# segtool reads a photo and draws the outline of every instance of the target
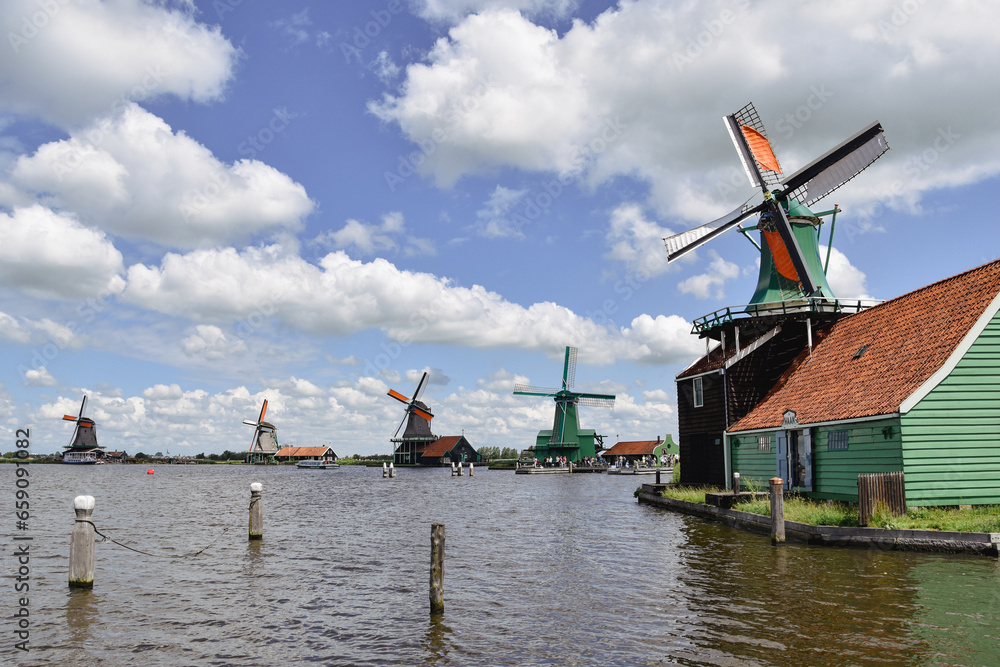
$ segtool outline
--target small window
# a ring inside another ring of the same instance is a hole
[[[771,452],[771,438],[770,434],[765,436],[758,436],[757,441],[758,451],[763,452]]]
[[[828,451],[848,450],[849,438],[849,431],[845,430],[840,431],[833,431],[829,432],[828,441]]]
[[[694,407],[702,407],[704,403],[703,388],[703,382],[702,378],[695,378],[693,381]]]

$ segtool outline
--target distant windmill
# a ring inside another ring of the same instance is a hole
[[[755,206],[744,204],[722,217],[701,226],[664,239],[670,261],[678,258],[731,229],[738,228],[761,252],[758,286],[750,305],[834,297],[825,277],[830,257],[829,243],[825,264],[820,260],[817,242],[821,216],[834,214],[830,232],[831,243],[837,208],[816,214],[807,208],[854,178],[889,149],[881,125],[876,121],[782,181],[782,170],[767,138],[763,123],[751,103],[724,119],[751,186],[761,188],[764,200]],[[759,213],[760,219],[755,227],[742,227],[741,222]],[[762,240],[759,245],[746,234],[755,228],[760,231]]]
[[[577,410],[578,405],[593,407],[613,407],[615,396],[571,391],[574,384],[578,350],[574,347],[566,347],[561,388],[542,388],[515,383],[514,395],[539,396],[552,397],[556,403],[552,431],[541,430],[536,439],[536,458],[543,459],[548,456],[557,457],[565,456],[569,461],[577,462],[584,458],[596,456],[595,442],[601,439],[593,429],[580,429]]]
[[[65,449],[63,455],[63,463],[72,464],[95,464],[102,453],[103,448],[99,446],[97,442],[95,428],[96,424],[93,420],[83,416],[87,399],[86,394],[82,400],[79,415],[75,417],[71,415],[64,415],[63,420],[75,422],[74,432],[70,443]]]
[[[430,426],[433,415],[427,405],[419,400],[426,386],[428,378],[428,373],[424,372],[411,399],[394,390],[390,389],[387,395],[406,405],[405,413],[391,440],[396,446],[394,456],[394,463],[416,463],[423,445],[438,439],[431,431]],[[397,437],[405,422],[406,425],[402,438]]]
[[[255,427],[249,450],[249,462],[254,463],[268,463],[279,450],[276,435],[276,427],[272,424],[264,421],[267,409],[268,402],[265,398],[257,421],[246,420],[242,423]]]

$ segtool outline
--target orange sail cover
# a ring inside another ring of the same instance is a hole
[[[741,129],[747,141],[749,147],[756,161],[763,169],[776,172],[781,174],[781,169],[768,141],[763,135],[754,129],[745,125],[741,125]]]
[[[800,282],[798,275],[791,258],[788,250],[778,231],[761,231],[771,252],[775,267],[779,274],[785,278],[794,282]]]

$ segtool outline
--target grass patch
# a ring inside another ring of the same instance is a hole
[[[705,504],[705,497],[706,493],[716,493],[721,491],[718,487],[704,486],[699,487],[691,486],[689,487],[668,487],[661,492],[661,496],[668,498],[690,502],[694,503]]]
[[[796,497],[787,497],[784,502],[784,512],[785,520],[814,525],[837,526],[858,526],[858,508],[854,505],[838,502],[815,501]],[[770,499],[766,498],[737,504],[733,509],[770,517]]]

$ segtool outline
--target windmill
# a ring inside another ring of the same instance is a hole
[[[75,422],[74,432],[69,445],[66,446],[63,455],[63,463],[74,464],[95,464],[102,453],[103,447],[99,446],[97,442],[95,428],[96,424],[93,420],[83,416],[88,396],[84,395],[81,404],[78,416],[64,415],[63,420]]]
[[[577,407],[581,405],[592,407],[613,407],[615,396],[571,391],[574,385],[578,350],[574,347],[566,347],[561,388],[542,388],[515,383],[514,395],[553,397],[556,404],[552,429],[539,431],[535,444],[536,457],[540,459],[565,456],[569,461],[577,462],[584,458],[596,456],[595,441],[600,441],[601,437],[593,429],[580,429]]]
[[[415,464],[425,445],[439,438],[431,432],[430,425],[433,415],[427,405],[419,400],[426,386],[428,379],[428,373],[424,372],[411,399],[396,391],[390,389],[387,395],[406,405],[405,413],[391,440],[396,446],[394,452],[394,463],[399,464]],[[397,437],[405,422],[407,424],[401,439]]]
[[[272,424],[264,421],[268,404],[267,398],[262,405],[257,421],[246,420],[242,423],[256,427],[248,451],[248,459],[250,463],[266,463],[272,460],[277,453],[279,448],[276,437],[276,427]]]
[[[826,279],[826,269],[829,263],[829,248],[825,264],[821,262],[817,242],[821,217],[833,214],[830,232],[831,245],[837,207],[816,215],[807,208],[853,179],[889,149],[880,123],[876,121],[782,181],[782,170],[767,138],[763,124],[752,104],[723,118],[751,185],[762,189],[763,201],[755,205],[744,204],[722,217],[696,228],[664,239],[669,263],[731,229],[738,228],[761,252],[758,286],[749,307],[760,313],[764,304],[784,304],[786,311],[788,302],[798,301],[809,308],[815,308],[817,304],[835,298]],[[756,227],[742,227],[742,222],[758,213],[760,217]],[[755,229],[760,231],[761,241],[759,245],[747,234]]]

